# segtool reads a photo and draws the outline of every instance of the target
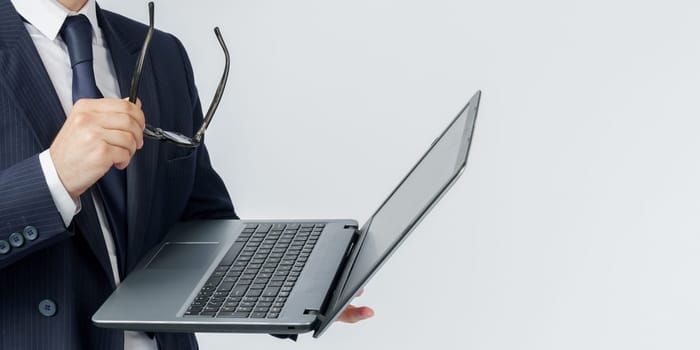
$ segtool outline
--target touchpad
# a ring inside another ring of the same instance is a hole
[[[147,267],[149,269],[201,269],[209,266],[217,250],[218,243],[182,243],[170,242],[165,245],[151,261]]]

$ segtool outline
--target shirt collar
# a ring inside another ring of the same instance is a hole
[[[77,12],[67,9],[56,0],[12,0],[12,4],[20,15],[46,37],[52,40],[56,39],[61,29],[66,18],[71,15],[84,14],[89,20],[93,29],[93,38],[100,40],[101,32],[98,25],[95,0],[90,0]]]

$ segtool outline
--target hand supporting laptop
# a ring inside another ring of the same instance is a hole
[[[347,323],[354,323],[370,318],[374,315],[374,311],[370,307],[364,306],[358,307],[353,305],[349,305],[340,315],[337,321]],[[364,290],[363,288],[355,297],[359,297],[363,294]]]

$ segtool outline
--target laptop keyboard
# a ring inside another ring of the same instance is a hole
[[[248,318],[263,318],[274,319],[278,318],[312,251],[321,233],[325,229],[325,224],[292,224],[276,223],[274,224],[247,224],[240,235],[200,291],[185,313],[185,317]]]

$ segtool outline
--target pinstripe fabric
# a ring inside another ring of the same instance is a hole
[[[39,238],[0,257],[0,349],[22,350],[27,349],[88,349],[123,350],[123,332],[95,328],[89,319],[114,288],[106,251],[94,208],[90,200],[82,199],[83,209],[69,228],[65,228],[52,200],[39,165],[38,154],[49,146],[64,121],[64,114],[52,85],[33,44],[9,0],[0,0],[0,239],[6,239],[13,232],[33,224],[39,231]],[[205,146],[195,151],[147,141],[143,149],[136,155],[127,171],[129,249],[128,272],[146,251],[158,243],[175,222],[197,218],[236,218],[235,213],[224,184],[212,168]],[[202,115],[190,65],[180,42],[170,35],[157,31],[154,35],[144,71],[140,96],[148,122],[165,128],[191,134],[201,121]],[[122,92],[128,91],[128,84],[138,50],[145,34],[145,26],[98,8],[98,17],[110,49]],[[161,350],[188,350],[198,348],[192,334],[155,334]],[[58,311],[52,318],[39,314],[38,303],[46,299],[54,300]]]
[[[52,140],[60,125],[56,118],[47,118],[42,122],[35,122],[30,118],[24,119],[36,127],[28,128],[26,123],[3,117],[0,125],[6,137],[2,137],[0,152],[2,156],[0,160],[0,239],[6,239],[12,231],[20,230],[27,225],[34,225],[43,233],[33,245],[42,247],[70,236],[60,220],[42,173],[37,154]],[[19,115],[23,113],[9,102],[14,98],[22,100],[33,101],[41,99],[26,108],[27,116],[45,116],[56,115],[54,107],[60,106],[36,51],[31,42],[18,39],[22,37],[21,26],[7,26],[0,24],[0,35],[11,40],[0,41],[0,65],[3,69],[0,85],[3,91],[0,95],[0,111],[2,116]],[[0,256],[0,268],[23,257],[27,251],[19,249],[15,253]],[[27,70],[20,68],[26,63],[37,64],[42,70],[31,74],[19,76]],[[35,53],[32,55],[12,55],[10,51]],[[48,89],[32,89],[32,85],[40,86],[49,84]],[[0,15],[8,12],[7,6],[0,5]],[[39,97],[35,94],[42,94],[44,98]]]

